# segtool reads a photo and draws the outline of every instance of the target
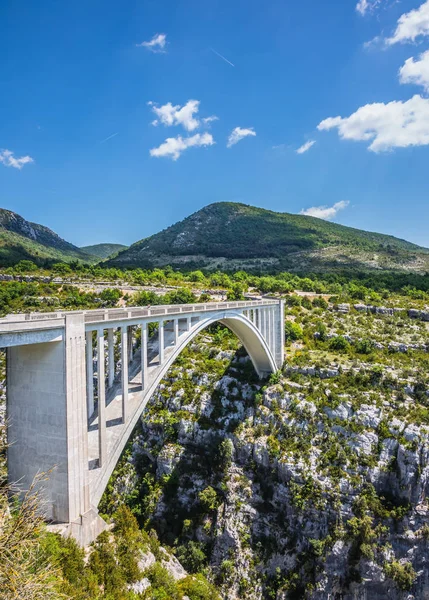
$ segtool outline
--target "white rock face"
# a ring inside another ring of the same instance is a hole
[[[352,386],[344,388],[344,378],[336,381],[341,371],[353,377],[364,370],[366,374],[373,374],[374,362],[323,366],[292,366],[278,384],[261,387],[240,381],[238,361],[234,360],[231,369],[218,381],[214,395],[200,372],[191,369],[194,382],[205,388],[196,391],[196,401],[182,400],[177,410],[187,409],[193,417],[179,414],[174,429],[178,439],[159,448],[160,429],[143,419],[143,438],[150,452],[153,439],[152,463],[158,477],[181,468],[177,494],[169,499],[170,490],[156,501],[155,516],[164,531],[171,524],[176,529],[175,516],[185,508],[192,514],[201,514],[200,493],[209,486],[217,492],[217,508],[207,512],[195,528],[192,538],[202,544],[213,543],[209,561],[211,570],[222,577],[222,600],[263,600],[266,596],[265,582],[276,576],[277,568],[283,573],[304,572],[300,557],[309,556],[317,569],[313,590],[307,599],[380,600],[429,599],[429,563],[427,559],[427,542],[419,532],[429,519],[429,429],[408,421],[405,409],[416,401],[403,396],[405,377],[386,367],[383,377],[390,376],[389,388],[381,383],[357,392]],[[380,523],[387,528],[385,533],[377,536],[372,548],[374,558],[362,556],[353,564],[350,558],[356,550],[348,522],[355,516],[363,490],[372,486],[375,494],[387,505],[401,506],[410,501],[411,508],[402,519],[375,517],[373,527]],[[385,575],[384,564],[393,560],[410,561],[419,576],[411,594],[402,591]],[[221,474],[212,467],[226,438],[230,444],[225,469]],[[335,531],[337,537],[326,543],[320,558],[313,554],[312,542],[316,548]],[[362,581],[345,585],[351,578],[351,564]],[[287,599],[289,592],[279,590],[275,600]],[[299,384],[291,380],[294,373],[300,374]],[[408,386],[413,385],[413,376],[408,375]],[[356,312],[373,312],[367,307]],[[183,448],[183,453],[174,449],[177,445]],[[392,314],[373,311],[381,316]],[[398,388],[403,394],[397,399]]]
[[[157,477],[160,477],[164,475],[169,475],[173,472],[175,467],[179,461],[183,453],[184,449],[182,446],[170,444],[163,447],[157,458]]]
[[[369,431],[361,434],[352,439],[348,442],[351,448],[355,450],[359,454],[371,455],[373,450],[373,446],[378,442],[378,436],[374,433]]]
[[[356,413],[355,416],[356,421],[366,427],[370,427],[376,429],[380,423],[382,419],[382,412],[380,408],[366,404],[362,404]]]
[[[342,403],[337,407],[332,409],[330,408],[323,409],[330,419],[337,419],[346,420],[350,419],[353,413],[350,403]]]

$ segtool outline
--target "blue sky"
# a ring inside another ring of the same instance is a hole
[[[3,0],[0,6],[0,206],[18,212],[27,219],[47,225],[76,245],[104,242],[131,243],[156,232],[208,204],[217,201],[236,201],[285,212],[309,211],[350,226],[393,234],[429,247],[429,52],[429,0],[359,0],[339,0],[261,1],[251,0],[121,0],[37,0]]]

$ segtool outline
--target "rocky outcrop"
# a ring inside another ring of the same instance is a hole
[[[284,378],[264,388],[244,375],[247,362],[233,358],[230,368],[219,376],[219,362],[207,363],[207,356],[218,356],[226,367],[232,355],[226,348],[211,348],[209,343],[198,345],[201,354],[173,373],[153,399],[142,419],[142,432],[134,445],[132,463],[142,465],[140,478],[152,472],[153,482],[145,494],[146,517],[165,543],[174,544],[186,569],[200,552],[224,599],[251,600],[301,598],[316,600],[339,597],[345,600],[413,600],[429,597],[429,508],[426,500],[429,492],[429,426],[415,420],[408,422],[406,406],[413,406],[411,398],[396,397],[393,391],[385,399],[382,386],[378,396],[353,389],[339,395],[336,391],[342,370],[299,367],[300,374],[309,377],[308,385],[298,385]]]

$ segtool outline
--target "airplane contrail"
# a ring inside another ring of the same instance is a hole
[[[233,67],[235,67],[236,66],[222,55],[212,48],[210,48],[211,51],[226,62],[227,63]]]
[[[118,135],[120,133],[118,132],[115,133],[109,136],[100,142],[99,143],[101,144],[106,142],[112,138]]]

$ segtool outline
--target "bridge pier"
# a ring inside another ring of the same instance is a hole
[[[7,407],[8,429],[8,478],[11,483],[17,482],[20,490],[28,490],[37,474],[46,473],[47,480],[38,484],[43,502],[41,510],[47,521],[69,524],[74,536],[83,544],[87,543],[105,528],[106,524],[98,515],[96,509],[90,506],[90,494],[88,476],[88,459],[85,348],[85,333],[83,313],[66,315],[64,332],[61,341],[9,347],[7,351]]]

